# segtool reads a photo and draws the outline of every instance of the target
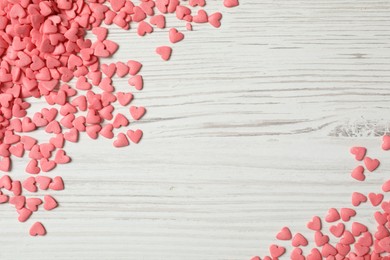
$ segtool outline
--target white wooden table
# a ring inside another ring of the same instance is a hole
[[[323,217],[329,207],[350,206],[350,194],[354,191],[378,190],[390,169],[389,154],[380,150],[380,136],[389,127],[390,89],[390,0],[241,0],[241,6],[236,9],[222,9],[221,1],[214,0],[209,2],[209,11],[224,10],[223,26],[217,30],[208,25],[194,26],[194,32],[186,33],[186,39],[175,46],[171,62],[165,63],[153,52],[156,46],[168,43],[166,32],[157,32],[144,40],[121,30],[113,30],[110,37],[124,46],[115,58],[135,59],[144,63],[145,87],[134,102],[149,108],[145,119],[133,125],[144,129],[144,138],[141,144],[115,150],[109,140],[92,141],[83,135],[79,144],[67,144],[66,150],[73,159],[71,164],[58,167],[51,175],[63,175],[67,189],[54,195],[62,206],[53,211],[36,213],[26,224],[17,223],[15,210],[8,206],[1,206],[0,229],[0,260],[72,260],[163,260],[190,259],[199,260],[248,259],[255,254],[264,255],[281,227],[287,225],[306,234],[305,224],[315,213]],[[350,179],[349,172],[356,164],[348,152],[351,145],[366,145],[371,156],[382,159],[382,167],[363,184]],[[33,238],[28,235],[28,227],[36,220],[42,220],[49,232],[46,237]],[[373,224],[372,211],[367,205],[358,210],[361,221]],[[23,176],[24,160],[17,160],[11,176]],[[127,87],[125,81],[118,81],[123,88]],[[36,111],[44,104],[35,103]]]

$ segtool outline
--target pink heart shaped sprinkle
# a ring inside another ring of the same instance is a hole
[[[96,27],[92,28],[92,33],[97,37],[98,41],[104,41],[106,38],[108,34],[108,29],[103,27]]]
[[[373,245],[373,241],[372,234],[369,232],[364,232],[360,238],[358,239],[357,243],[362,245],[365,246],[369,247]]]
[[[207,23],[208,21],[208,16],[206,12],[207,11],[205,11],[201,9],[202,10],[198,10],[198,14],[197,15],[193,17],[193,22],[198,23]]]
[[[18,214],[19,214],[18,221],[21,222],[25,222],[29,219],[32,214],[32,211],[24,207],[22,208],[17,210]]]
[[[388,135],[384,135],[382,139],[382,149],[386,151],[389,150],[390,150],[390,136]]]
[[[365,179],[364,171],[364,167],[362,166],[358,166],[352,171],[351,176],[352,177],[357,180],[360,181],[364,181]]]
[[[189,2],[190,6],[194,7],[198,6],[202,7],[205,6],[206,2],[205,0],[190,0]]]
[[[38,210],[38,206],[42,204],[42,200],[38,198],[29,198],[26,200],[26,204],[27,208],[33,212],[36,212]]]
[[[132,106],[130,108],[131,117],[132,115],[133,119],[138,120],[142,118],[146,112],[146,109],[144,107],[140,107]]]
[[[133,77],[131,77],[128,81],[128,82],[130,86],[134,86],[136,90],[142,90],[143,88],[143,77],[141,75],[137,75]]]
[[[276,238],[279,240],[289,240],[293,237],[292,236],[290,229],[287,227],[283,227],[280,232],[276,235]]]
[[[298,260],[305,260],[305,257],[302,255],[303,253],[302,249],[298,248],[294,248],[291,253],[290,256],[291,259]]]
[[[49,195],[45,195],[44,198],[44,204],[43,206],[45,210],[49,210],[48,211],[53,209],[57,207],[58,205],[57,201],[51,196]]]
[[[340,218],[339,212],[335,208],[331,208],[330,210],[329,208],[328,214],[325,219],[325,221],[329,223],[334,222],[339,220]]]
[[[129,121],[127,119],[123,114],[119,113],[118,113],[115,118],[112,124],[113,127],[116,128],[124,127],[128,125],[129,125]]]
[[[0,170],[6,172],[10,171],[11,165],[11,161],[9,157],[5,157],[1,160],[0,161]]]
[[[339,223],[336,225],[332,225],[329,229],[330,232],[336,237],[341,237],[343,234],[345,229],[345,225],[343,223]]]
[[[146,36],[144,35],[149,34],[153,32],[153,27],[148,23],[144,21],[141,21],[138,25],[138,31],[137,31],[139,36]]]
[[[340,254],[341,256],[345,256],[350,252],[351,248],[349,245],[346,245],[341,243],[337,243],[336,245],[336,249],[339,255]]]
[[[363,194],[358,192],[354,192],[352,195],[352,205],[356,207],[357,206],[358,206],[362,203],[367,202],[367,197]]]
[[[11,178],[7,175],[3,175],[0,179],[0,189],[3,188],[7,190],[11,190],[12,186],[12,182]]]
[[[117,76],[122,78],[123,77],[129,73],[129,67],[125,64],[122,62],[117,62],[116,65],[116,72]]]
[[[363,233],[368,231],[368,228],[364,225],[358,222],[353,222],[352,225],[352,233],[355,237],[359,236]]]
[[[25,196],[12,196],[14,197],[10,197],[9,202],[9,203],[14,205],[16,209],[20,210],[21,209],[25,206],[26,199]]]
[[[113,132],[113,128],[114,128],[112,124],[109,124],[103,127],[102,128],[99,133],[103,136],[109,139],[112,139],[114,136]]]
[[[368,194],[368,197],[370,201],[373,206],[377,206],[381,204],[380,203],[383,201],[384,195],[382,194],[376,194],[371,192],[371,193]]]
[[[322,247],[321,253],[323,257],[335,256],[337,253],[337,252],[336,248],[331,245],[328,243],[326,244]]]
[[[307,260],[322,260],[323,258],[320,252],[317,248],[313,248],[311,251],[311,253],[307,256]]]
[[[101,67],[102,72],[107,76],[107,77],[112,78],[116,71],[116,64],[114,63],[112,63],[108,65],[106,64],[102,64]]]
[[[344,222],[348,222],[352,217],[356,216],[356,211],[354,209],[348,208],[341,208],[340,212],[341,218]]]
[[[114,146],[118,148],[128,146],[129,144],[129,142],[125,134],[121,133],[120,132],[117,136],[117,141],[116,139],[113,143]]]
[[[354,243],[354,248],[357,256],[361,257],[365,255],[369,252],[370,248],[366,246],[362,245],[358,243],[356,243],[355,245]]]
[[[341,243],[347,245],[353,244],[355,241],[354,235],[350,232],[346,230],[346,232],[345,230],[343,236],[340,240]]]
[[[133,99],[133,95],[130,93],[118,92],[117,95],[118,102],[123,106],[125,106],[129,104],[132,100]]]
[[[160,55],[162,59],[166,61],[170,59],[172,53],[172,49],[168,46],[161,46],[156,48],[156,53]]]
[[[20,181],[12,181],[12,186],[11,191],[13,192],[14,196],[18,196],[21,195],[22,191],[22,185]]]
[[[165,16],[163,15],[155,15],[150,18],[150,23],[156,26],[161,29],[164,29],[166,25],[166,23]]]
[[[292,246],[297,247],[302,246],[306,246],[308,245],[308,241],[307,240],[302,234],[298,233],[296,234],[295,234],[292,240]]]
[[[378,242],[378,244],[385,252],[389,252],[390,250],[390,237],[386,237],[382,239]]]
[[[34,177],[30,177],[28,178],[22,182],[22,184],[23,188],[31,192],[36,192],[37,190],[37,188],[35,184],[36,182]]]
[[[32,236],[42,236],[46,235],[46,230],[43,225],[39,222],[35,222],[31,227],[29,233]]]
[[[310,220],[307,224],[307,228],[308,228],[315,231],[320,231],[322,229],[322,225],[320,217],[316,216],[314,216],[311,221]]]
[[[9,196],[7,195],[5,195],[0,192],[0,204],[7,203],[9,200]]]
[[[315,242],[318,247],[322,246],[329,242],[329,236],[325,235],[320,231],[316,231],[315,233],[315,237],[314,238]]]
[[[42,172],[48,172],[55,168],[56,167],[56,163],[54,161],[46,159],[47,158],[43,158],[40,160],[40,164]]]
[[[32,159],[28,164],[25,170],[26,170],[27,173],[34,174],[38,174],[40,172],[40,168],[38,166],[38,161],[36,159]]]
[[[365,157],[364,160],[365,165],[367,169],[371,172],[372,172],[378,168],[380,164],[379,160],[375,159],[371,159],[370,157]]]
[[[222,18],[222,14],[220,12],[216,12],[216,13],[210,15],[208,18],[209,23],[213,26],[217,28],[219,28],[221,26],[221,22],[220,21]]]
[[[142,68],[142,64],[140,62],[132,60],[130,60],[127,63],[128,68],[129,66],[129,74],[133,76],[137,74],[141,69]]]
[[[69,158],[71,157],[67,156],[64,150],[61,149],[57,151],[55,156],[55,160],[54,161],[58,164],[64,164],[69,163],[71,159]]]
[[[19,143],[15,145],[10,147],[9,150],[11,154],[15,156],[20,158],[23,157],[24,153],[24,145],[21,143]],[[0,168],[9,169],[9,166],[7,165],[3,165],[5,166],[0,166]],[[4,162],[0,162],[0,164],[2,163]]]
[[[230,8],[235,7],[239,5],[239,1],[237,0],[224,0],[224,6],[228,8]]]
[[[271,245],[269,249],[270,253],[273,258],[277,258],[283,255],[286,251],[286,249],[284,247],[273,244],[274,245]]]
[[[390,202],[385,201],[381,203],[381,206],[384,211],[389,214],[390,212]]]
[[[49,185],[49,187],[50,189],[59,191],[60,190],[64,190],[64,183],[61,177],[60,176],[56,176],[51,182]]]
[[[46,190],[48,189],[50,184],[51,184],[52,180],[50,177],[44,176],[38,176],[34,178],[36,179],[35,180],[41,190]]]
[[[382,186],[382,191],[385,192],[389,192],[390,190],[390,180],[388,180],[384,182]]]
[[[134,131],[133,130],[129,130],[127,131],[127,135],[132,142],[137,144],[138,143],[139,143],[143,135],[143,132],[139,129],[138,129]]]
[[[352,147],[350,150],[351,154],[355,155],[355,159],[359,161],[362,161],[364,158],[366,154],[367,149],[364,147]]]
[[[132,21],[139,22],[145,19],[146,17],[146,16],[145,12],[142,10],[143,9],[137,6],[136,5],[133,9],[134,15],[133,13],[132,20]]]
[[[182,41],[184,38],[184,34],[180,32],[175,28],[171,28],[169,31],[169,39],[171,42],[172,43],[176,43]]]

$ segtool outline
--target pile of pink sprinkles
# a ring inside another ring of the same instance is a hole
[[[11,172],[12,157],[30,157],[24,171],[30,175],[21,181],[8,174],[2,174],[0,178],[0,204],[8,203],[15,208],[20,222],[26,222],[35,211],[42,210],[54,210],[59,204],[51,195],[39,196],[23,196],[24,190],[37,195],[40,190],[60,191],[64,189],[64,183],[62,177],[44,175],[60,164],[65,164],[72,161],[63,148],[66,142],[78,142],[79,135],[83,133],[93,139],[100,137],[112,139],[115,147],[124,147],[139,143],[143,134],[142,130],[131,128],[131,122],[141,120],[146,112],[145,107],[132,105],[132,100],[136,98],[136,92],[143,90],[142,64],[134,59],[108,64],[101,63],[101,59],[113,56],[120,46],[108,38],[109,32],[106,25],[114,25],[124,30],[135,31],[141,38],[155,30],[166,30],[169,41],[173,44],[184,40],[184,33],[174,28],[167,28],[166,15],[172,15],[184,22],[187,30],[192,30],[193,24],[207,23],[216,28],[220,27],[222,16],[220,12],[209,14],[205,11],[206,0],[141,0],[136,4],[129,0],[53,0],[49,1],[29,0],[0,0],[0,171]],[[35,98],[48,103],[46,107],[28,117],[28,109],[33,105],[28,102],[28,98]],[[115,91],[114,77],[128,78],[129,91],[119,92]],[[156,46],[156,55],[160,55],[163,60],[169,60],[172,54],[172,46]],[[42,128],[50,137],[50,142],[40,142],[28,134]],[[34,236],[47,234],[42,222],[36,222],[30,226],[30,235]],[[227,8],[238,6],[238,0],[221,1]],[[115,111],[115,106],[127,107],[128,114],[119,113]],[[94,40],[86,38],[88,30],[93,34]]]
[[[354,207],[347,207],[338,209],[334,208],[330,208],[324,217],[315,216],[308,222],[306,226],[313,234],[311,238],[314,242],[315,246],[309,247],[309,239],[300,233],[293,234],[288,226],[283,227],[276,236],[277,241],[291,241],[291,249],[275,244],[269,245],[269,255],[264,257],[255,256],[251,260],[267,260],[283,258],[289,258],[293,260],[319,260],[323,259],[334,260],[367,260],[390,259],[390,201],[384,201],[384,194],[390,192],[390,179],[382,184],[380,193],[372,192],[365,194],[358,192],[351,193],[351,205]],[[367,172],[372,173],[380,166],[380,161],[366,155],[368,150],[364,147],[351,147],[350,152],[359,164],[351,171],[351,177],[360,182],[365,181],[368,176]],[[367,204],[375,210],[371,223],[362,223],[354,220],[357,215],[356,209],[362,204]],[[390,150],[390,136],[384,135],[382,142],[382,149],[386,151]],[[329,229],[324,231],[323,221],[330,225]],[[308,248],[310,252],[306,255],[303,254],[303,248]],[[369,230],[372,223],[376,224],[376,230]]]

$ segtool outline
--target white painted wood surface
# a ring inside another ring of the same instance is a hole
[[[52,212],[39,212],[26,224],[17,223],[15,210],[1,205],[0,230],[0,260],[49,259],[105,260],[248,259],[255,254],[264,255],[278,230],[285,225],[309,235],[304,224],[315,214],[323,216],[329,207],[350,206],[350,194],[354,191],[378,190],[381,182],[389,177],[389,154],[380,150],[380,135],[388,129],[390,101],[390,0],[241,0],[241,7],[234,9],[223,9],[223,24],[220,30],[204,25],[194,27],[194,32],[186,33],[185,41],[175,45],[171,62],[163,63],[153,51],[156,46],[168,43],[166,32],[157,32],[146,39],[140,39],[127,32],[114,29],[109,36],[124,46],[115,58],[137,59],[144,63],[145,88],[134,103],[148,107],[147,117],[133,126],[143,128],[145,135],[141,144],[115,150],[107,140],[92,141],[83,135],[79,144],[66,146],[74,163],[57,168],[51,175],[62,175],[66,182],[66,190],[55,195],[62,206]],[[348,152],[349,147],[356,144],[368,146],[370,156],[382,158],[382,165],[378,172],[369,175],[366,183],[358,183],[349,177],[349,172],[356,164]],[[34,220],[42,220],[48,229],[48,237],[32,238],[26,233]],[[363,222],[374,224],[368,205],[358,210]],[[15,162],[13,176],[22,176],[25,160]],[[222,9],[221,0],[209,2],[209,11]],[[120,86],[126,87],[126,81],[117,81]],[[35,103],[36,110],[43,104]]]

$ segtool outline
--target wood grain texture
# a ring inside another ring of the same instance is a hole
[[[14,210],[7,206],[1,206],[0,229],[0,260],[36,259],[121,260],[170,260],[181,259],[212,260],[231,260],[248,259],[253,255],[264,255],[278,230],[285,225],[309,235],[304,224],[315,214],[323,216],[329,207],[350,206],[350,194],[354,191],[378,190],[390,169],[387,153],[380,150],[380,135],[389,129],[390,90],[390,0],[363,0],[241,0],[240,7],[223,11],[223,26],[217,30],[208,25],[194,26],[194,32],[186,33],[185,41],[175,45],[171,62],[163,63],[153,51],[156,46],[168,43],[167,32],[157,32],[143,40],[128,32],[113,29],[109,36],[122,44],[114,59],[136,59],[144,63],[145,90],[138,94],[134,103],[148,107],[147,117],[132,126],[144,129],[145,136],[141,144],[124,149],[114,149],[108,140],[91,141],[83,135],[78,145],[67,145],[66,149],[73,159],[73,163],[57,168],[51,175],[62,175],[66,182],[66,190],[55,195],[62,206],[52,212],[39,212],[26,224],[17,223]],[[352,181],[348,172],[357,164],[348,153],[350,145],[367,145],[371,156],[382,159],[382,167],[363,184]],[[50,234],[42,238],[32,238],[27,235],[28,226],[35,220],[43,220]],[[373,225],[371,208],[364,206],[359,209],[360,219]],[[15,162],[13,176],[23,176],[24,159]],[[210,10],[221,10],[222,0],[209,2]],[[127,81],[117,79],[117,90],[127,88]],[[33,100],[36,111],[45,104]],[[42,132],[37,132],[37,138],[46,139]],[[172,19],[168,23],[184,28]]]

